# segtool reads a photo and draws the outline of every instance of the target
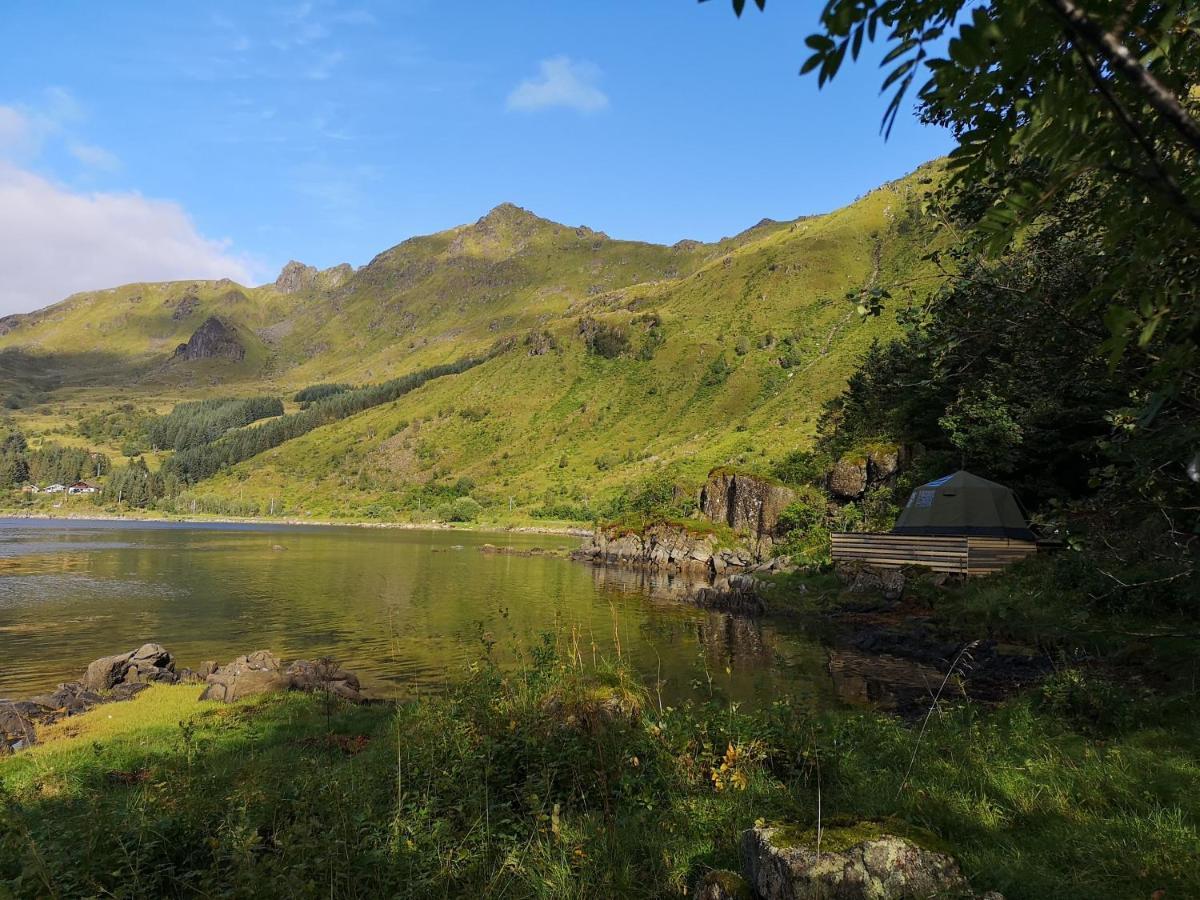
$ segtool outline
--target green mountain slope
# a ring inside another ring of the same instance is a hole
[[[475,482],[474,496],[496,513],[539,509],[547,504],[589,509],[630,481],[668,466],[683,479],[698,479],[714,464],[765,460],[809,441],[820,405],[841,388],[867,344],[896,328],[888,316],[862,321],[845,295],[871,286],[921,283],[928,230],[919,215],[919,199],[935,171],[929,167],[831,214],[787,222],[766,222],[716,244],[683,241],[671,247],[615,240],[589,229],[558,225],[506,203],[471,225],[403,242],[355,272],[344,266],[322,273],[290,263],[277,284],[247,289],[226,281],[136,285],[78,295],[39,312],[0,321],[0,377],[27,399],[13,416],[27,433],[71,431],[72,420],[99,405],[125,400],[159,410],[188,397],[272,393],[285,396],[312,382],[373,382],[500,348],[500,352],[477,369],[432,381],[399,400],[304,434],[189,489],[194,498],[238,498],[248,505],[294,514],[392,517],[422,506],[426,483]],[[184,360],[171,355],[213,316],[244,344],[244,357]]]

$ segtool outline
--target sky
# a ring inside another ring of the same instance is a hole
[[[8,5],[0,42],[0,314],[32,310],[77,292],[136,281],[228,277],[249,285],[270,281],[290,258],[323,268],[347,261],[356,267],[408,237],[474,221],[500,202],[513,202],[552,220],[599,229],[614,237],[671,243],[684,238],[715,240],[768,218],[783,219],[831,210],[951,149],[950,135],[903,115],[886,143],[878,128],[885,105],[876,51],[820,90],[815,77],[797,75],[821,4],[772,1],[735,19],[728,0],[589,0],[438,3],[434,0],[168,3],[61,0]]]

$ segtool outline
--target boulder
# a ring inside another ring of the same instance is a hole
[[[868,462],[866,458],[852,457],[842,457],[834,465],[827,475],[827,486],[831,493],[842,500],[855,500],[861,498],[865,492],[868,484]]]
[[[175,671],[175,658],[158,643],[148,643],[128,653],[100,658],[90,663],[81,683],[86,690],[101,692],[110,690],[122,683],[148,683],[152,682],[175,683],[180,679]]]
[[[795,493],[788,487],[766,479],[747,474],[718,469],[712,471],[700,494],[700,510],[709,520],[725,524],[734,529],[746,533],[756,541],[770,540],[777,536],[778,523],[781,513],[795,498]]]
[[[737,873],[727,870],[712,870],[707,873],[698,881],[692,894],[693,900],[754,900],[754,895],[746,881]]]
[[[232,702],[254,695],[283,692],[289,688],[289,679],[277,670],[261,669],[244,669],[227,673],[220,670],[206,678],[207,686],[200,699]]]
[[[261,650],[237,658],[207,675],[205,679],[207,686],[200,699],[232,702],[253,695],[286,691],[290,686],[290,678],[282,672],[282,663],[269,650]]]
[[[311,692],[327,691],[351,702],[360,703],[364,700],[359,680],[354,673],[342,669],[336,661],[325,657],[314,662],[303,660],[295,662],[286,669],[285,674],[289,680],[289,689]]]
[[[360,703],[365,701],[359,680],[355,674],[342,668],[336,661],[327,658],[314,661],[300,660],[285,668],[277,657],[269,651],[261,650],[237,658],[224,666],[216,667],[209,663],[202,664],[202,671],[214,666],[203,679],[207,686],[200,699],[230,702],[254,695],[295,690],[314,692],[327,691],[350,702]]]
[[[851,593],[874,594],[882,596],[885,600],[894,601],[901,598],[907,581],[903,571],[897,568],[884,568],[872,566],[860,561],[839,561],[835,567],[835,574]]]
[[[873,485],[886,482],[898,473],[902,464],[902,455],[899,447],[892,445],[877,445],[870,448],[867,455],[869,481]]]
[[[127,653],[99,658],[88,665],[82,680],[83,686],[89,690],[96,691],[107,691],[123,680],[133,655],[133,651]]]
[[[914,900],[918,898],[967,898],[973,895],[955,859],[946,853],[921,846],[910,839],[888,832],[886,826],[868,823],[850,827],[825,829],[818,853],[815,831],[787,825],[754,827],[743,834],[742,851],[747,881],[762,900]]]

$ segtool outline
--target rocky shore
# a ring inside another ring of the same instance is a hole
[[[174,655],[157,643],[146,643],[137,649],[93,660],[79,680],[61,684],[52,692],[23,700],[0,700],[0,755],[6,755],[37,743],[37,727],[86,711],[98,705],[129,700],[154,683],[205,685],[198,699],[231,702],[253,695],[289,691],[325,692],[353,703],[367,702],[358,678],[331,659],[300,660],[286,666],[267,649],[240,656],[223,666],[211,661],[202,663],[197,670],[177,666]]]

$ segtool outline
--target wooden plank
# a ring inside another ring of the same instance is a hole
[[[980,576],[991,574],[1036,553],[1036,544],[1007,538],[931,535],[909,535],[858,533],[836,533],[831,536],[832,555],[835,560],[857,561],[883,568],[896,568],[904,566],[920,566],[931,570]]]

